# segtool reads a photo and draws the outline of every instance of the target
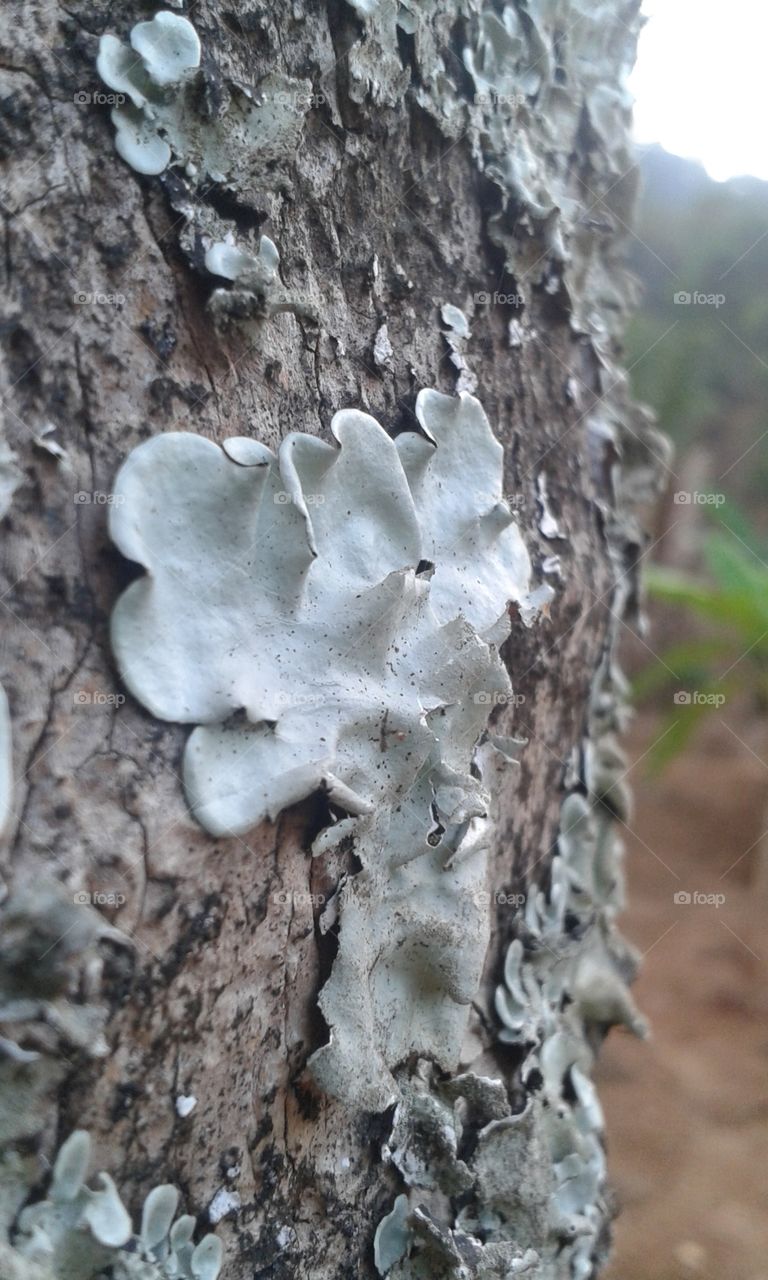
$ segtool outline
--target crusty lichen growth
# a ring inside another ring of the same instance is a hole
[[[0,837],[1,839],[9,823],[13,800],[13,755],[10,711],[5,690],[0,682]],[[9,511],[14,493],[21,483],[22,474],[17,464],[16,456],[7,443],[2,433],[0,433],[0,521],[4,520]]]
[[[615,917],[622,904],[621,848],[610,800],[620,790],[625,766],[612,741],[618,709],[616,673],[604,666],[596,678],[589,732],[576,770],[578,781],[563,803],[558,848],[551,865],[549,890],[531,892],[506,955],[503,978],[494,995],[501,1042],[519,1047],[522,1063],[513,1077],[490,1079],[470,1070],[446,1083],[426,1065],[405,1085],[383,1157],[397,1168],[408,1189],[381,1223],[377,1235],[377,1266],[391,1280],[415,1280],[438,1272],[448,1280],[521,1274],[541,1280],[590,1280],[606,1255],[605,1224],[609,1214],[602,1113],[590,1075],[599,1041],[611,1026],[622,1025],[642,1037],[648,1030],[627,989],[637,958],[615,929]]]
[[[206,748],[187,778],[201,817],[215,821],[222,750],[250,734],[268,759],[267,737],[284,720],[288,738],[276,749],[298,752],[297,772],[279,768],[256,797],[247,763],[237,750],[238,779],[221,830],[231,830],[231,810],[248,823],[321,785],[340,818],[317,847],[354,832],[364,869],[341,889],[342,931],[364,941],[359,950],[343,945],[324,998],[334,1040],[315,1060],[315,1072],[327,1087],[374,1107],[397,1095],[401,1106],[387,1154],[410,1188],[378,1235],[379,1268],[403,1276],[532,1275],[544,1280],[591,1277],[603,1254],[606,1211],[599,1112],[586,1074],[602,1029],[614,1020],[642,1028],[623,982],[633,963],[613,933],[617,848],[608,817],[625,813],[626,795],[613,739],[619,725],[619,679],[607,653],[595,690],[586,740],[567,782],[560,847],[547,895],[533,893],[509,953],[499,999],[503,1037],[519,1047],[524,1066],[506,1075],[497,1064],[448,1083],[426,1065],[416,1081],[396,1068],[426,1037],[441,1068],[450,1060],[486,934],[474,900],[489,837],[481,744],[475,732],[446,777],[434,778],[435,759],[424,759],[404,807],[387,771],[401,768],[408,718],[385,718],[376,742],[383,790],[368,796],[355,771],[347,776],[344,732],[326,758],[303,758],[311,712],[291,718],[281,706],[260,736],[246,723],[224,723],[222,713],[249,706],[241,688],[232,702],[226,670],[219,705],[195,733]],[[631,402],[616,359],[628,286],[614,246],[629,210],[634,183],[627,141],[626,93],[617,73],[632,55],[639,6],[636,0],[519,0],[515,2],[354,0],[356,30],[344,57],[346,93],[352,101],[375,109],[416,101],[445,139],[466,149],[491,190],[481,216],[520,300],[509,323],[509,344],[521,347],[535,337],[529,303],[537,290],[557,300],[596,366],[597,405],[586,418],[590,466],[611,479],[599,514],[618,582],[610,605],[617,620],[634,604],[640,529],[638,510],[653,488],[657,442]],[[190,23],[167,14],[134,30],[132,42],[146,73],[144,88],[126,70],[122,51],[107,76],[128,75],[129,115],[115,124],[135,155],[154,156],[144,173],[157,177],[186,221],[179,238],[191,264],[203,271],[206,253],[223,245],[245,256],[250,282],[224,272],[232,287],[215,290],[210,309],[219,324],[269,315],[272,285],[260,271],[263,240],[243,234],[202,199],[211,180],[246,209],[262,210],[262,192],[286,182],[306,118],[305,83],[276,75],[251,88],[223,81],[221,110],[209,111]],[[223,474],[239,469],[238,491],[258,488],[247,473],[272,467],[253,442],[232,442],[228,459],[206,445]],[[482,377],[482,367],[466,368],[454,300],[466,309],[467,334],[485,304],[450,294],[446,337],[459,378]],[[376,368],[389,372],[395,357],[387,325],[377,316]],[[289,517],[321,527],[297,480]],[[403,990],[420,1018],[418,1037],[410,1037],[398,1012]],[[397,601],[406,617],[431,569],[411,565],[414,597]],[[164,70],[163,26],[184,35]],[[381,853],[394,847],[420,855],[396,864]],[[478,631],[480,666],[497,640]],[[557,536],[546,523],[546,480],[540,488],[543,536]],[[460,698],[455,720],[438,746],[448,743],[465,710]],[[226,647],[229,616],[214,639]],[[337,102],[328,109],[341,132]]]
[[[628,132],[629,103],[623,79],[634,55],[639,5],[544,0],[476,6],[457,1],[437,15],[421,6],[383,1],[360,7],[366,33],[350,54],[351,75],[360,92],[393,103],[402,91],[397,75],[382,76],[380,49],[396,38],[396,25],[409,35],[420,82],[412,92],[448,138],[468,137],[476,165],[499,191],[486,225],[517,291],[518,310],[510,325],[510,343],[520,346],[530,338],[526,305],[535,287],[560,296],[576,334],[586,335],[598,364],[598,400],[585,419],[595,464],[612,476],[613,501],[602,508],[607,553],[616,572],[609,636],[594,687],[585,741],[570,769],[559,844],[546,895],[533,887],[506,958],[505,980],[496,993],[501,1041],[517,1045],[524,1056],[519,1070],[490,1081],[467,1070],[472,1085],[502,1088],[504,1114],[468,1114],[425,1064],[410,1092],[403,1083],[392,1139],[383,1154],[397,1167],[408,1189],[376,1233],[379,1272],[398,1278],[532,1275],[539,1280],[589,1280],[605,1259],[608,1217],[601,1115],[588,1075],[602,1034],[617,1022],[642,1035],[646,1028],[626,989],[636,961],[612,923],[621,902],[620,843],[614,824],[628,813],[624,763],[615,741],[622,722],[623,686],[612,653],[621,619],[636,606],[638,549],[643,545],[641,510],[655,495],[667,448],[633,403],[617,359],[617,345],[632,288],[616,247],[630,219],[635,182]],[[467,101],[447,39],[462,23],[467,36],[463,59],[476,93]],[[543,537],[564,538],[549,508],[544,474],[538,485]]]

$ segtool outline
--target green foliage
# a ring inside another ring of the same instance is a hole
[[[760,713],[768,709],[768,555],[752,548],[759,544],[740,512],[731,509],[720,520],[721,528],[709,534],[703,546],[707,577],[698,577],[660,566],[650,566],[645,578],[651,596],[704,621],[710,632],[703,638],[696,635],[663,651],[658,662],[644,670],[635,682],[635,696],[640,700],[675,689],[675,700],[665,730],[650,754],[651,766],[659,769],[683,748],[701,720],[735,697],[747,698]]]

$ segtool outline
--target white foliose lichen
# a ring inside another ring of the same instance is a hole
[[[162,10],[150,21],[137,23],[130,33],[130,48],[112,34],[102,35],[97,60],[97,72],[108,87],[129,100],[111,111],[118,153],[137,172],[147,175],[161,175],[171,164],[183,169],[192,185],[218,183],[226,186],[247,187],[269,166],[284,160],[296,149],[311,98],[312,83],[270,72],[255,91],[233,83],[227,86],[228,96],[221,112],[208,112],[201,103],[199,89],[201,50],[198,34],[187,18]]]
[[[416,403],[421,433],[406,432],[393,441],[372,417],[350,409],[334,416],[335,445],[295,432],[283,439],[278,456],[252,439],[227,439],[221,447],[183,432],[161,435],[134,450],[117,476],[110,528],[117,547],[147,570],[118,600],[111,626],[117,664],[128,687],[157,717],[196,725],[184,753],[184,782],[195,817],[216,836],[239,833],[320,789],[335,809],[347,815],[318,838],[316,855],[351,835],[363,869],[341,888],[342,929],[339,956],[320,1000],[332,1039],[313,1059],[315,1074],[328,1090],[379,1110],[397,1096],[391,1069],[412,1052],[430,1053],[448,1069],[455,1064],[468,1009],[479,979],[487,937],[485,892],[488,802],[475,754],[495,702],[512,694],[497,648],[510,632],[509,605],[529,623],[544,600],[539,587],[531,603],[529,557],[502,493],[503,452],[477,399],[422,391]]]
[[[456,391],[474,392],[477,387],[477,379],[468,366],[465,356],[465,346],[471,336],[469,323],[464,312],[453,304],[444,304],[441,308],[441,318],[446,328],[444,332],[445,339],[450,351],[450,360],[457,372]]]
[[[161,173],[171,161],[173,150],[168,140],[169,133],[178,139],[181,88],[199,66],[201,54],[200,42],[193,26],[184,18],[167,11],[161,11],[150,21],[138,23],[130,34],[131,49],[108,32],[101,37],[96,69],[108,87],[130,99],[130,105],[116,106],[111,113],[116,132],[116,148],[123,159],[140,174],[153,175]]]
[[[238,247],[230,240],[213,242],[205,253],[205,267],[211,274],[231,281],[234,287],[215,289],[208,301],[208,308],[218,326],[225,327],[231,322],[270,317],[283,312],[291,312],[315,323],[318,318],[317,310],[309,303],[289,296],[281,287],[278,273],[280,259],[277,247],[268,236],[262,235],[255,254]]]
[[[63,1144],[55,1160],[47,1198],[25,1206],[4,1242],[0,1234],[0,1265],[7,1280],[96,1280],[108,1273],[112,1280],[217,1280],[223,1260],[223,1246],[215,1236],[207,1235],[196,1245],[193,1240],[197,1221],[187,1214],[174,1221],[179,1199],[178,1189],[168,1184],[153,1188],[144,1201],[140,1231],[136,1233],[111,1176],[99,1173],[100,1190],[92,1190],[85,1183],[90,1159],[90,1137],[85,1131],[77,1130]]]
[[[57,884],[38,884],[17,890],[0,904],[0,1028],[6,1057],[28,1062],[49,1056],[54,1059],[62,1049],[84,1052],[93,1057],[105,1056],[108,1048],[103,1033],[107,1011],[92,998],[101,970],[96,944],[105,938],[124,947],[130,941],[106,923],[94,909],[73,902]],[[4,1087],[0,1087],[0,1132],[11,1132],[21,1113]],[[34,1052],[25,1059],[11,1052],[11,1044],[20,1052],[21,1041]],[[0,1085],[5,1064],[0,1050]]]
[[[104,1032],[108,1010],[97,1000],[102,960],[96,946],[104,938],[123,946],[128,943],[89,906],[77,904],[58,884],[39,884],[15,890],[0,904],[0,1275],[9,1280],[82,1280],[79,1271],[52,1272],[52,1260],[34,1262],[11,1246],[11,1236],[18,1216],[43,1173],[38,1152],[44,1132],[53,1121],[52,1097],[72,1067],[73,1057],[100,1058],[108,1053]]]
[[[94,1191],[85,1184],[91,1144],[85,1131],[74,1132],[62,1146],[55,1160],[47,1198],[33,1198],[42,1176],[41,1140],[52,1119],[51,1098],[72,1068],[74,1056],[104,1057],[109,1050],[104,1036],[107,1010],[97,999],[102,963],[95,944],[105,939],[123,949],[131,943],[87,905],[55,883],[16,889],[0,906],[0,1274],[4,1280],[98,1280],[109,1273],[111,1280],[217,1280],[223,1254],[221,1242],[211,1235],[194,1244],[195,1219],[189,1215],[173,1221],[179,1197],[174,1186],[156,1187],[146,1198],[138,1235],[109,1174],[99,1173],[100,1188]]]
[[[230,288],[216,287],[207,306],[218,328],[287,311],[316,324],[318,309],[315,300],[294,297],[282,290],[278,276],[279,256],[272,239],[262,235],[255,249],[234,243],[239,228],[216,211],[212,197],[214,191],[225,192],[243,206],[256,206],[266,191],[285,187],[286,173],[298,149],[305,117],[314,102],[311,82],[271,71],[253,88],[223,76],[210,60],[202,67],[200,39],[188,19],[163,10],[151,20],[137,24],[130,33],[130,47],[110,33],[101,37],[97,62],[99,75],[124,101],[112,110],[117,152],[135,171],[148,176],[161,176],[169,202],[181,216],[179,242],[193,268],[232,281]]]

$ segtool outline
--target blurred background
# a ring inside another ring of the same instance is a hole
[[[626,828],[628,904],[622,927],[644,957],[635,993],[654,1030],[648,1045],[613,1032],[605,1047],[598,1076],[607,1119],[610,1164],[621,1210],[608,1280],[768,1280],[768,527],[768,156],[765,59],[768,46],[767,0],[647,0],[637,68],[632,80],[644,191],[629,252],[642,288],[640,308],[628,336],[627,358],[636,397],[650,404],[676,447],[648,558],[648,631],[625,632],[623,665],[633,684],[637,711],[627,747],[636,808]]]

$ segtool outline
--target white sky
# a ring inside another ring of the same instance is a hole
[[[768,0],[659,0],[644,0],[643,11],[648,19],[640,38],[637,66],[629,83],[635,95],[635,135],[640,143],[658,142],[668,151],[701,161],[715,180],[749,173],[768,180]]]

